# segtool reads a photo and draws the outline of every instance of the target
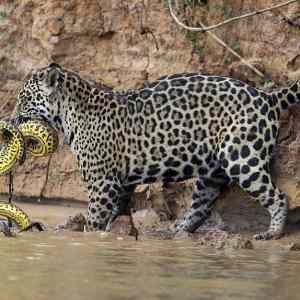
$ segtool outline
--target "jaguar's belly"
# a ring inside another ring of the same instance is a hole
[[[208,140],[199,142],[193,141],[171,146],[163,143],[149,147],[150,149],[144,149],[134,156],[130,157],[129,173],[126,180],[131,184],[134,183],[152,183],[156,181],[173,182],[201,176],[209,176],[209,173],[216,168],[218,163],[214,151],[213,145],[209,144]]]

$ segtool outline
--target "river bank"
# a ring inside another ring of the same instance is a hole
[[[211,219],[194,234],[181,234],[174,237],[167,234],[164,230],[174,226],[174,222],[160,220],[158,215],[152,208],[148,209],[138,210],[132,214],[134,224],[138,231],[138,241],[153,239],[154,240],[184,240],[188,243],[193,241],[198,243],[199,247],[218,249],[233,249],[237,250],[246,249],[251,250],[256,249],[282,251],[300,251],[300,223],[294,221],[299,220],[299,211],[293,213],[293,220],[294,224],[289,223],[286,227],[285,234],[281,239],[270,241],[255,241],[252,237],[256,232],[267,229],[268,219],[264,213],[258,214],[254,210],[246,212],[243,208],[240,212],[234,211],[223,212],[221,216],[219,213],[214,213]],[[93,235],[101,237],[101,239],[116,240],[126,240],[135,242],[135,238],[128,235],[131,227],[128,217],[121,217],[113,224],[112,233],[106,233],[102,232],[96,233],[82,232],[78,232],[78,226],[74,223],[78,223],[78,216],[86,214],[86,208],[84,204],[71,205],[67,202],[58,204],[33,203],[17,202],[16,204],[26,212],[32,221],[39,221],[46,225],[47,231],[55,233],[64,232],[72,232],[77,231],[84,241],[86,236]],[[22,240],[24,235],[31,234],[35,235],[44,234],[39,232],[29,233],[25,233],[18,234],[17,238]],[[248,218],[236,217],[236,215],[244,215],[249,212]],[[252,214],[253,219],[249,219]],[[66,228],[62,229],[62,225]]]

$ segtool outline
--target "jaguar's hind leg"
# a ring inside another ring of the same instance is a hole
[[[218,175],[220,176],[209,178],[198,178],[195,184],[195,190],[192,197],[192,203],[190,209],[185,216],[182,222],[176,226],[176,231],[185,230],[183,231],[193,232],[200,226],[210,217],[213,206],[223,187],[227,185],[228,181],[225,173],[223,173]]]
[[[224,169],[233,182],[237,183],[241,188],[247,192],[257,200],[258,200],[263,207],[267,209],[270,214],[271,218],[269,229],[265,232],[260,233],[254,236],[255,239],[266,240],[278,238],[282,235],[288,212],[288,201],[286,195],[277,188],[272,182],[268,163],[266,160],[262,160],[259,156],[255,155],[253,150],[252,156],[248,160],[244,159],[237,159],[231,160],[232,156],[226,156],[230,159],[224,159],[223,162]]]
[[[264,170],[262,171],[253,171],[248,174],[248,178],[239,181],[239,185],[252,196],[259,201],[262,206],[267,209],[271,217],[270,225],[267,231],[256,234],[254,238],[258,240],[266,240],[279,238],[283,233],[284,226],[287,218],[288,208],[288,200],[285,194],[278,189],[271,181],[271,177],[269,173]]]

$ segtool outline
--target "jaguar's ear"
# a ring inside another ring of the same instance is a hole
[[[58,80],[60,75],[60,71],[61,67],[58,64],[52,63],[47,67],[45,77],[44,79],[46,84],[48,88],[56,88],[58,84]]]

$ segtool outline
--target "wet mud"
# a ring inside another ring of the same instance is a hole
[[[254,234],[262,230],[266,230],[268,225],[269,219],[265,211],[254,206],[246,209],[243,206],[239,207],[234,206],[230,209],[215,211],[210,220],[203,225],[194,233],[181,233],[175,235],[171,233],[170,229],[174,228],[176,221],[162,221],[158,214],[151,208],[139,210],[132,213],[134,227],[138,234],[137,240],[140,241],[152,239],[159,240],[177,240],[196,241],[199,246],[210,247],[216,249],[246,249],[250,250],[257,249],[292,251],[300,251],[300,207],[295,208],[290,211],[289,218],[283,237],[277,240],[265,241],[257,241],[252,238]],[[85,216],[86,209],[85,205],[74,207],[59,205],[17,203],[30,217],[32,221],[37,221],[42,222],[45,226],[47,231],[53,232],[68,231],[73,231],[82,232],[83,236],[90,233],[84,232]],[[130,240],[135,241],[136,237],[132,232],[132,223],[129,216],[120,216],[114,222],[112,226],[111,232],[98,232],[102,238],[121,240]],[[20,238],[27,233],[22,233],[16,236]]]

